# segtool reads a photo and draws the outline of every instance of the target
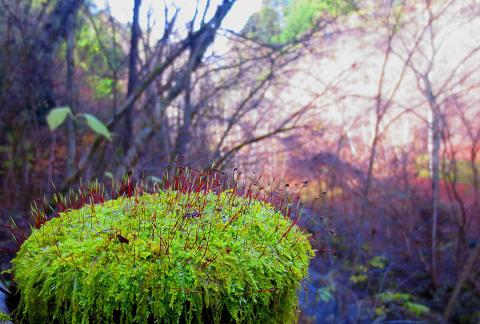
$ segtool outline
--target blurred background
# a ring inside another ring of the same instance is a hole
[[[0,233],[1,270],[8,269],[19,243],[12,239],[10,226],[15,223],[17,232],[29,235],[31,202],[50,198],[54,191],[63,191],[95,178],[106,182],[130,172],[134,177],[161,176],[163,169],[174,163],[198,168],[241,169],[247,174],[261,174],[265,181],[280,181],[291,184],[309,182],[302,195],[306,206],[301,224],[312,234],[317,254],[311,265],[310,277],[300,295],[301,323],[416,323],[425,322],[480,323],[480,0],[163,0],[0,0],[0,213],[3,226]]]

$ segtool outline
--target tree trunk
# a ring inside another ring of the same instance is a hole
[[[128,80],[127,97],[129,97],[134,91],[138,85],[138,74],[137,69],[139,52],[138,47],[140,37],[139,14],[141,4],[141,0],[134,0],[133,19],[131,29],[131,38],[129,62],[129,71]],[[133,114],[134,106],[132,103],[125,112],[123,138],[122,144],[124,153],[127,153],[132,143],[133,121]]]
[[[66,102],[74,114],[76,105],[76,94],[74,82],[74,78],[75,66],[74,61],[75,39],[75,33],[76,21],[75,16],[72,16],[68,23],[65,27],[65,31],[67,40],[66,59],[67,66],[66,83]],[[70,176],[76,172],[76,133],[74,120],[68,117],[66,122],[67,128],[67,159],[66,164],[67,172],[67,176]]]
[[[432,87],[428,76],[424,76],[423,79],[427,99],[430,106],[431,114],[431,122],[429,126],[431,142],[430,163],[430,168],[432,180],[432,225],[431,248],[431,254],[432,266],[431,273],[434,286],[437,282],[437,240],[439,205],[439,193],[440,159],[441,129],[440,128],[440,115],[439,108],[437,104],[436,97],[433,93]]]
[[[191,76],[189,75],[185,84],[184,108],[183,113],[183,121],[179,131],[178,138],[177,136],[175,155],[178,163],[183,164],[187,163],[187,149],[191,136],[191,118],[192,114],[191,91]]]
[[[368,164],[368,168],[366,177],[365,184],[363,191],[363,196],[361,208],[360,213],[360,223],[363,227],[368,205],[369,207],[369,196],[372,183],[373,179],[373,173],[375,160],[376,158],[378,141],[379,141],[379,126],[381,120],[377,118],[372,143],[370,147],[370,152]]]
[[[39,94],[36,98],[35,107],[43,111],[39,111],[40,115],[46,114],[48,110],[56,105],[56,101],[53,84],[52,68],[60,46],[67,35],[65,27],[71,25],[71,21],[77,15],[78,11],[86,0],[59,0],[56,4],[49,16],[38,39],[35,43],[33,53],[33,58],[37,65],[34,78],[36,79],[37,85],[39,90]]]

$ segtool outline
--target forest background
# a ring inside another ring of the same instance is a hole
[[[54,192],[77,187],[81,181],[96,179],[107,183],[128,173],[137,178],[158,177],[169,165],[187,165],[195,168],[240,169],[249,176],[261,174],[264,181],[294,184],[309,183],[303,191],[304,213],[301,225],[312,233],[317,255],[311,264],[310,277],[300,297],[303,323],[395,321],[399,320],[470,323],[480,322],[480,53],[480,2],[476,0],[269,0],[250,4],[257,9],[240,29],[232,30],[224,22],[237,14],[247,0],[158,1],[154,11],[140,0],[122,1],[132,16],[127,24],[111,13],[115,2],[100,3],[87,0],[0,0],[0,197],[2,270],[7,269],[19,246],[11,238],[8,227],[13,222],[28,235],[31,203],[40,199],[50,199]]]

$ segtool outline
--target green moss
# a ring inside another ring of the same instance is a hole
[[[143,323],[153,320],[164,323],[193,322],[259,322],[286,323],[295,319],[298,301],[296,292],[307,273],[308,264],[313,254],[307,235],[294,225],[290,219],[275,211],[269,204],[239,197],[231,192],[225,191],[218,195],[213,193],[192,193],[184,194],[169,190],[153,194],[147,194],[113,200],[62,213],[31,233],[13,261],[13,274],[21,295],[20,303],[16,316],[19,320],[38,323],[55,321],[77,323],[118,321]]]
[[[0,312],[0,321],[11,321],[11,319],[9,315],[2,312]]]

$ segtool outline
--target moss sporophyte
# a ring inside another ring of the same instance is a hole
[[[110,200],[105,199],[105,189],[97,184],[90,185],[68,199],[57,197],[55,210],[60,212],[53,218],[36,211],[36,227],[21,247],[13,263],[12,274],[20,295],[20,302],[13,315],[19,322],[42,323],[53,322],[68,323],[147,322],[170,323],[246,323],[259,322],[288,323],[296,321],[298,304],[297,291],[307,272],[309,261],[314,255],[308,235],[295,225],[300,214],[301,203],[283,193],[278,194],[278,188],[261,187],[253,181],[240,184],[234,173],[231,181],[220,181],[220,174],[180,168],[166,174],[148,188],[145,184],[133,185],[130,180],[123,181],[120,186],[113,186]]]

